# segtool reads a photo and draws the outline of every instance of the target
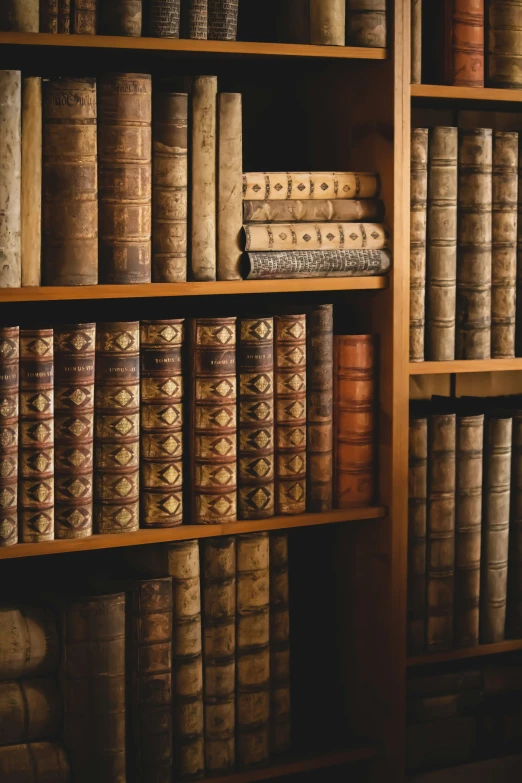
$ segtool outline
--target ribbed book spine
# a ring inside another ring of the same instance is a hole
[[[183,9],[185,20],[185,26],[186,30],[185,35],[190,39],[207,39],[208,35],[208,0],[183,0]]]
[[[518,412],[513,415],[511,489],[510,500],[509,549],[507,611],[506,627],[509,638],[522,638],[522,413]]]
[[[41,0],[40,7],[40,32],[47,33],[58,33],[59,0]]]
[[[521,69],[522,55],[522,46],[520,40],[521,16],[522,6],[519,0],[512,0],[508,2],[504,0],[490,0],[488,7],[489,12],[488,29],[488,67],[489,85],[502,88],[517,89],[522,88],[522,73]]]
[[[484,86],[484,0],[454,0],[453,5],[452,32],[452,70],[450,83],[456,86],[479,87]]]
[[[318,222],[335,221],[339,222],[368,221],[382,222],[384,218],[384,205],[382,201],[374,199],[356,200],[337,200],[329,198],[324,200],[310,200],[292,199],[285,201],[263,201],[247,200],[243,201],[243,218],[245,223],[259,223]]]
[[[237,37],[238,11],[238,0],[208,0],[208,38],[214,40],[220,40],[235,41]]]
[[[142,0],[110,0],[110,2],[104,2],[102,1],[100,5],[102,34],[108,35],[140,37],[142,33],[142,19],[143,13],[142,4]]]
[[[26,744],[8,745],[0,748],[0,771],[5,771],[4,780],[8,783],[25,783],[25,781],[33,781],[45,783],[47,780],[53,783],[71,783],[71,772],[66,754],[61,744],[54,742],[37,742]],[[40,770],[44,776],[40,776]]]
[[[428,425],[427,418],[423,416],[411,416],[409,426],[408,500],[408,578],[407,645],[408,654],[413,655],[424,652],[426,644],[426,541],[428,446]]]
[[[219,280],[241,279],[240,262],[242,255],[242,173],[243,169],[242,108],[242,96],[238,93],[220,93],[218,97],[218,187],[217,214],[217,239],[218,243],[217,266],[217,276]]]
[[[338,277],[361,277],[387,274],[391,265],[391,254],[385,250],[356,249],[352,250],[331,250],[301,251],[295,250],[281,251],[251,252],[245,255],[244,274],[245,279],[290,279]]]
[[[257,251],[330,250],[357,249],[385,249],[388,243],[387,233],[382,225],[369,223],[295,223],[273,226],[273,224],[248,224],[244,226],[245,240],[245,248],[246,252]]]
[[[148,6],[147,33],[150,37],[167,38],[179,38],[180,30],[180,14],[181,0],[150,0]]]
[[[2,260],[0,272],[0,287],[20,287],[21,283],[21,117],[21,72],[13,70],[0,70],[0,136],[3,142],[0,158],[0,181],[4,183],[0,193],[0,256]]]
[[[516,344],[515,347],[517,356],[522,356],[522,155],[519,155],[518,184],[517,232],[517,272],[516,295],[516,312],[515,335]]]
[[[419,84],[422,80],[422,0],[412,0],[411,7],[411,84]]]
[[[316,305],[309,311],[307,319],[307,510],[311,512],[331,511],[333,503],[333,304]]]
[[[76,34],[88,34],[95,35],[97,31],[97,20],[98,0],[72,0],[73,5],[72,14],[72,32]]]
[[[48,608],[41,608],[25,605],[13,605],[4,603],[0,609],[0,677],[2,681],[48,676],[57,672],[60,656],[60,638],[54,613]]]
[[[4,0],[0,9],[0,27],[3,31],[16,32],[39,32],[39,0]]]
[[[0,331],[0,547],[12,545],[18,543],[18,477],[19,409],[19,350],[19,327],[2,327]]]
[[[427,172],[428,156],[428,130],[424,128],[417,128],[412,130],[411,136],[410,203],[410,322],[409,353],[410,361],[423,361],[425,353],[425,296],[426,274],[426,213],[428,178]]]
[[[382,48],[386,46],[386,0],[347,0],[346,33],[346,43],[351,46],[374,47]]]
[[[380,185],[379,174],[371,172],[249,172],[243,174],[243,198],[247,200],[263,201],[267,200],[312,199],[320,200],[333,199],[373,199],[379,195]]]
[[[310,0],[310,43],[317,45],[331,45],[344,46],[345,42],[345,33],[346,5],[345,0]]]
[[[216,250],[216,225],[217,215],[216,210],[217,114],[217,76],[199,76],[194,79],[192,99],[192,164],[191,263],[193,280],[206,281],[216,280],[217,271]]]
[[[71,0],[59,0],[58,13],[58,33],[63,34],[70,34],[71,18]]]
[[[270,725],[270,750],[276,756],[291,750],[291,704],[290,681],[290,635],[289,602],[288,543],[288,533],[270,533],[269,551],[270,555]]]
[[[2,745],[18,744],[39,741],[59,737],[63,716],[63,704],[57,680],[49,678],[33,678],[0,682],[0,740]]]
[[[21,192],[21,286],[39,286],[41,282],[42,179],[42,79],[38,77],[25,77],[22,86],[22,113]]]

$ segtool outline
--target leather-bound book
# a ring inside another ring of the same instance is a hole
[[[99,253],[99,283],[145,283],[151,281],[151,122],[152,118],[151,97],[151,76],[144,74],[119,73],[106,75],[100,80],[99,95],[99,186],[100,190]]]
[[[379,195],[380,187],[379,175],[374,172],[249,172],[243,174],[243,199],[248,200],[262,201],[269,200],[277,200],[314,199],[319,200],[336,199],[374,199]]]
[[[20,419],[19,442],[19,522],[21,541],[25,543],[46,541],[54,539],[54,384],[53,329],[20,329]]]
[[[191,222],[192,226],[191,241],[191,266],[193,279],[199,281],[210,281],[216,279],[216,184],[217,138],[216,134],[217,116],[217,76],[198,76],[193,80],[192,105],[192,207]]]
[[[97,124],[96,80],[92,78],[65,78],[53,79],[44,83],[43,118],[43,173],[42,258],[43,278],[45,285],[92,285],[98,282]]]
[[[410,361],[423,361],[425,354],[425,297],[426,275],[426,213],[428,177],[427,173],[428,155],[428,128],[414,128],[411,133],[410,203],[410,312],[409,357]]]
[[[521,66],[522,48],[520,40],[520,34],[522,5],[519,0],[490,0],[488,7],[488,85],[503,88],[518,89],[522,88],[522,73]]]
[[[207,775],[226,774],[235,768],[235,681],[236,665],[235,661],[236,645],[236,538],[232,536],[206,539],[202,543],[203,654],[205,734],[205,758]]]
[[[220,40],[235,41],[237,37],[238,11],[238,0],[208,0],[208,38],[212,40]]]
[[[0,745],[7,745],[39,741],[57,737],[61,729],[63,706],[62,699],[57,680],[48,678],[34,678],[0,682]]]
[[[0,747],[0,777],[3,783],[71,783],[71,773],[67,757],[61,744],[54,742],[36,742],[27,744],[19,744]]]
[[[0,157],[0,181],[2,185],[0,192],[0,256],[2,260],[0,272],[0,287],[20,287],[21,283],[21,82],[21,71],[9,70],[0,70],[0,136],[3,141]]]
[[[311,512],[331,511],[333,502],[333,321],[333,304],[323,304],[312,308],[307,315],[307,510]]]
[[[39,0],[4,0],[0,8],[0,29],[3,31],[16,32],[39,32]]]
[[[139,347],[139,322],[98,323],[96,333],[95,406],[95,517],[97,533],[122,533],[136,531],[139,526],[139,438],[140,400]]]
[[[239,449],[238,472],[238,517],[242,519],[257,519],[273,516],[275,504],[274,429],[274,325],[273,318],[241,318],[239,322],[238,368],[239,372]]]
[[[365,248],[382,250],[388,246],[387,233],[383,225],[369,223],[365,224],[319,223],[296,223],[278,225],[254,223],[244,226],[245,240],[245,248],[246,252],[257,251],[332,250],[357,249]]]
[[[426,359],[440,361],[454,360],[455,356],[456,282],[457,270],[457,183],[458,129],[453,127],[439,127],[431,129],[429,141],[427,234],[427,308]]]
[[[386,47],[386,0],[347,0],[346,23],[346,43],[350,46],[375,47],[382,48]]]
[[[64,727],[63,738],[70,762],[74,783],[126,783],[126,711],[125,674],[125,593],[113,594],[70,599],[64,610],[62,631],[64,648],[63,657]]]
[[[59,0],[58,13],[58,33],[63,34],[70,34],[71,18],[71,0]]]
[[[310,0],[310,43],[318,45],[331,45],[344,46],[345,42],[345,33],[346,5],[345,0]]]
[[[95,323],[56,326],[54,334],[55,352],[55,483],[55,535],[57,539],[82,538],[92,535],[93,462],[95,353]]]
[[[140,37],[142,33],[142,0],[111,0],[103,2],[102,0],[100,7],[101,13],[101,34],[121,36]]]
[[[98,0],[72,0],[72,32],[76,34],[88,34],[95,35],[97,32],[97,20]]]
[[[147,31],[148,36],[161,38],[179,38],[180,30],[180,22],[181,0],[149,0],[148,7],[148,17],[146,21]]]
[[[459,155],[458,210],[457,314],[456,359],[490,359],[491,349],[491,290],[492,234],[492,129],[479,128],[460,131]]]
[[[306,509],[307,407],[306,385],[307,379],[306,334],[306,314],[297,315],[276,315],[275,320],[275,470],[276,478],[276,513],[286,515],[304,513]]]
[[[453,0],[452,25],[450,34],[452,47],[451,66],[448,83],[458,86],[477,87],[484,87],[484,0]]]
[[[236,692],[236,757],[238,766],[242,768],[262,765],[268,762],[270,750],[269,724],[270,718],[270,662],[269,639],[269,532],[241,534],[237,538],[237,565]]]
[[[340,277],[359,277],[383,275],[389,271],[391,264],[391,256],[388,250],[373,250],[364,248],[347,250],[324,250],[300,251],[296,250],[255,252],[245,254],[242,264],[243,278],[248,279],[290,279]]]
[[[289,591],[288,566],[288,533],[272,532],[270,536],[269,548],[270,560],[269,576],[270,580],[270,729],[270,749],[275,756],[287,752],[291,745],[290,650]]]
[[[517,271],[516,294],[516,308],[515,331],[515,352],[517,357],[522,356],[522,155],[519,155],[518,184],[517,230]]]
[[[285,201],[263,201],[249,200],[243,201],[243,219],[245,223],[259,223],[318,222],[334,221],[341,222],[371,221],[380,222],[384,219],[384,205],[382,201],[376,199],[354,200],[329,199],[321,200],[308,200],[293,199]]]
[[[420,84],[422,80],[422,0],[412,0],[411,7],[411,84]]]
[[[22,84],[22,107],[21,192],[21,286],[39,286],[41,282],[42,172],[42,79],[38,77],[25,77]]]
[[[235,521],[237,516],[237,443],[236,378],[236,318],[199,318],[193,320],[193,340],[191,348],[194,357],[193,402],[192,408],[193,440],[192,446],[193,488],[193,524],[212,524]]]
[[[40,0],[40,32],[47,33],[58,33],[59,0]]]
[[[513,413],[511,495],[510,500],[509,546],[508,581],[506,631],[510,638],[522,638],[522,413],[520,410]]]
[[[184,30],[184,37],[191,39],[207,39],[208,35],[208,0],[182,0],[182,23]]]
[[[158,92],[154,99],[153,110],[152,210],[152,282],[182,282],[187,280],[187,224],[188,192],[187,188],[188,176],[187,138],[188,128],[188,94],[173,92]]]
[[[217,276],[219,280],[241,279],[240,264],[242,253],[242,173],[243,169],[242,146],[242,96],[238,93],[220,93],[218,98],[218,179],[217,222],[217,241],[218,245],[217,264]]]
[[[24,605],[13,605],[4,603],[0,609],[0,681],[4,681],[47,676],[56,673],[60,658],[60,638],[56,618],[50,609]]]
[[[18,473],[19,413],[19,327],[5,327],[0,329],[0,547],[18,543]]]
[[[336,430],[334,440],[335,466],[334,508],[346,508],[371,505],[375,494],[375,398],[376,346],[374,335],[340,335],[334,337],[334,358],[335,388],[334,397]]]
[[[428,421],[425,415],[412,413],[409,424],[408,499],[408,591],[407,614],[407,650],[409,655],[415,655],[424,652],[426,643],[426,546],[428,443]]]

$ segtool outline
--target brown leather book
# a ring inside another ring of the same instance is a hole
[[[59,0],[58,11],[58,33],[65,34],[70,34],[71,16],[71,0]]]
[[[522,356],[522,155],[519,155],[518,182],[518,196],[517,219],[517,270],[516,293],[516,308],[515,331],[515,350],[517,358]]]
[[[427,509],[428,422],[426,416],[412,413],[409,424],[408,501],[408,591],[407,614],[407,654],[414,655],[424,652],[426,644],[426,531]]]
[[[58,737],[61,729],[63,708],[63,703],[57,680],[48,678],[33,678],[0,682],[0,745],[10,745],[52,739]]]
[[[411,84],[419,84],[422,80],[422,0],[412,0],[411,7]]]
[[[142,493],[141,497],[142,521],[143,527],[171,527],[181,524],[183,519],[183,499],[182,495],[183,473],[182,459],[183,455],[183,392],[182,365],[183,319],[173,319],[162,321],[142,321],[140,326],[141,342],[141,465]]]
[[[19,418],[19,327],[5,327],[0,329],[0,546],[8,546],[18,543],[18,440]]]
[[[54,539],[54,384],[53,329],[20,329],[20,417],[19,440],[19,519],[21,539],[24,543],[35,543]]]
[[[2,263],[0,271],[0,287],[21,287],[21,155],[22,151],[21,138],[22,95],[21,91],[22,83],[21,72],[16,70],[0,70],[0,104],[2,108],[2,136],[3,140],[1,161],[3,186],[0,195],[0,250],[2,257]]]
[[[520,68],[520,57],[522,53],[520,42],[520,3],[516,0],[509,2],[505,0],[488,0],[488,85],[503,88],[518,89],[522,88],[522,76]]]
[[[142,33],[142,0],[110,0],[101,3],[101,30],[102,34],[120,36],[140,37]]]
[[[215,40],[222,40],[235,41],[237,37],[238,11],[238,0],[208,0],[208,39]]]
[[[513,416],[511,493],[510,502],[508,581],[506,630],[509,638],[522,638],[522,411],[515,411]]]
[[[182,26],[184,30],[184,37],[191,39],[207,39],[208,35],[208,0],[182,0]]]
[[[144,283],[151,281],[151,121],[152,117],[151,100],[151,76],[146,74],[118,73],[101,77],[99,89],[99,186],[100,190],[99,255],[99,282],[115,284]]]
[[[453,0],[453,10],[451,35],[452,43],[452,66],[449,83],[456,86],[479,87],[484,86],[484,0]]]
[[[238,516],[242,519],[257,519],[273,516],[275,499],[274,474],[274,324],[273,318],[241,318],[239,322],[239,343],[238,347],[239,379],[239,449],[238,472]]]
[[[37,742],[28,744],[19,744],[0,747],[0,776],[4,783],[70,783],[72,779],[68,759],[61,744],[54,742]]]
[[[147,29],[147,35],[160,38],[179,38],[180,32],[180,22],[181,0],[149,0],[148,7],[148,17],[146,21]]]
[[[41,677],[56,673],[60,658],[60,639],[56,619],[51,609],[22,605],[12,605],[4,603],[0,609],[0,680],[17,680],[21,678]]]
[[[311,512],[331,511],[333,500],[333,445],[332,441],[333,415],[333,305],[326,304],[313,307],[307,315],[307,510]]]
[[[76,34],[88,34],[95,35],[97,32],[97,20],[98,0],[72,0],[73,5],[72,10],[72,32]]]
[[[386,47],[386,0],[347,0],[346,19],[346,44],[350,46],[375,47]]]
[[[96,327],[94,323],[57,326],[54,333],[55,351],[55,481],[56,508],[55,513],[55,535],[57,539],[82,538],[92,535],[93,459],[94,420],[95,340]]]
[[[409,355],[410,361],[423,361],[425,353],[426,244],[426,215],[428,176],[427,172],[428,158],[428,128],[413,128],[411,134],[410,189],[410,312]]]
[[[59,0],[41,0],[40,7],[40,32],[47,33],[58,33]]]
[[[290,679],[290,631],[289,608],[288,547],[288,533],[272,532],[269,537],[270,570],[269,574],[270,582],[270,749],[275,756],[288,752],[291,746],[291,702]]]
[[[43,105],[43,163],[42,186],[43,197],[42,230],[42,268],[44,285],[95,285],[98,281],[98,221],[97,120],[96,81],[91,78],[75,78],[65,77],[44,82]]]
[[[42,133],[43,129],[42,112],[42,77],[29,76],[23,79],[22,88],[22,116],[21,189],[21,286],[41,286],[41,241],[42,219]]]
[[[95,517],[97,533],[121,533],[135,531],[139,526],[139,433],[140,403],[139,343],[139,322],[97,323],[96,342],[95,430]]]

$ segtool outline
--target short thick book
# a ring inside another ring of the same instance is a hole
[[[5,604],[0,608],[0,680],[15,680],[21,678],[43,677],[55,674],[59,665],[61,650],[59,631],[55,616],[51,610],[27,605],[17,606]]]
[[[19,424],[19,327],[5,327],[0,329],[0,532],[0,547],[18,543],[18,452]]]
[[[212,40],[226,40],[231,41],[236,40],[237,36],[238,12],[238,0],[208,0],[208,38]]]
[[[146,30],[146,34],[152,37],[165,38],[179,38],[180,28],[180,12],[181,0],[149,0],[148,5],[148,13],[145,22]]]
[[[385,250],[357,249],[355,250],[299,250],[252,252],[245,255],[242,264],[243,277],[247,279],[293,279],[323,277],[349,277],[376,276],[386,274],[391,266],[391,254]]]
[[[67,756],[62,745],[56,742],[33,742],[35,743],[8,745],[0,747],[0,777],[7,783],[24,783],[28,781],[36,783],[50,781],[54,783],[71,783],[71,772]],[[102,781],[98,776],[97,780]]]
[[[110,0],[110,2],[102,2],[100,4],[102,34],[108,35],[140,37],[142,33],[142,17],[143,13],[142,0]]]
[[[355,249],[365,248],[372,249],[383,249],[387,247],[387,233],[381,224],[363,223],[293,223],[274,226],[269,223],[245,225],[244,230],[246,239],[245,250],[250,251],[332,250]]]
[[[372,172],[269,172],[243,173],[243,199],[248,200],[266,201],[271,200],[320,199],[373,199],[379,195],[380,185],[379,174]]]
[[[377,47],[382,48],[386,46],[386,0],[347,0],[346,21],[346,42],[348,46]]]
[[[39,741],[59,737],[63,718],[63,702],[57,679],[45,678],[32,678],[0,682],[0,741],[2,745],[8,745]]]
[[[374,221],[381,222],[384,217],[384,203],[376,199],[354,200],[331,199],[319,200],[292,199],[284,201],[265,201],[243,200],[243,219],[245,223],[268,223],[323,222],[327,221],[344,222]]]

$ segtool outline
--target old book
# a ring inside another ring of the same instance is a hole
[[[333,495],[333,358],[333,304],[324,304],[313,307],[309,312],[307,318],[307,510],[312,512],[332,511]]]
[[[515,356],[516,279],[517,265],[517,213],[518,191],[518,133],[512,133],[493,131],[492,206],[492,239],[491,354],[491,358],[510,358]]]
[[[25,77],[22,84],[22,120],[21,179],[21,286],[39,286],[41,282],[41,215],[42,193],[42,81],[40,77]]]
[[[202,543],[203,653],[204,685],[205,740],[206,775],[226,774],[234,769],[235,759],[235,684],[236,665],[235,661],[236,645],[236,538],[232,536],[206,539]]]
[[[72,32],[76,34],[88,34],[95,35],[97,32],[97,20],[98,0],[72,0]]]
[[[63,610],[62,627],[64,650],[63,654],[64,730],[63,737],[75,783],[125,783],[126,775],[125,622],[125,593],[98,595],[82,598],[71,598]]]
[[[69,763],[67,757],[61,744],[54,742],[35,742],[27,744],[19,744],[0,747],[0,776],[3,783],[70,783],[71,779]]]
[[[111,0],[108,2],[101,2],[100,6],[101,14],[101,34],[110,35],[140,37],[142,33],[142,0]]]
[[[460,131],[458,178],[458,234],[456,359],[481,359],[490,358],[491,350],[491,274],[492,252],[492,130],[480,128]]]
[[[0,70],[0,136],[3,140],[2,150],[0,156],[0,256],[2,260],[0,272],[0,287],[20,287],[21,283],[21,82],[21,71],[9,70]]]
[[[19,442],[19,521],[21,541],[25,543],[46,541],[54,539],[54,384],[53,329],[21,329],[20,334],[20,419]]]
[[[270,663],[269,640],[269,532],[241,534],[237,538],[237,567],[236,690],[236,757],[238,766],[242,768],[265,764],[269,760],[270,746],[269,728],[270,712]]]
[[[172,527],[182,523],[183,517],[183,500],[182,496],[183,470],[182,460],[183,454],[183,393],[182,364],[183,318],[164,321],[142,321],[140,326],[141,340],[141,507],[142,511],[141,522],[144,527]]]
[[[412,0],[411,7],[411,84],[420,84],[422,81],[422,0]]]
[[[237,451],[236,370],[236,318],[228,318],[198,318],[193,321],[193,341],[191,347],[194,365],[192,420],[194,438],[192,448],[193,524],[212,524],[235,521],[237,517]]]
[[[350,46],[375,47],[384,48],[386,44],[386,0],[347,0],[346,23],[346,44]]]
[[[370,505],[375,496],[375,407],[376,343],[373,335],[340,335],[334,337],[334,399],[335,413],[334,418],[336,429],[334,439],[335,459],[334,508],[346,508]]]
[[[488,84],[495,87],[517,89],[522,88],[522,48],[520,40],[521,14],[521,5],[519,0],[508,2],[504,0],[490,0],[488,7]]]
[[[275,315],[275,464],[276,486],[276,513],[284,515],[300,514],[306,512],[307,434],[307,397],[306,314]]]
[[[217,76],[199,76],[193,80],[192,109],[192,204],[191,265],[193,279],[199,281],[216,280],[216,126]]]
[[[512,433],[512,465],[510,502],[508,582],[506,627],[507,635],[511,638],[522,638],[522,411],[515,411],[513,416]]]
[[[99,198],[100,204],[99,239],[99,283],[145,283],[151,281],[151,121],[152,117],[151,100],[151,75],[121,73],[105,75],[100,81],[99,98]]]
[[[181,0],[149,0],[148,7],[148,17],[146,21],[147,31],[148,36],[161,38],[179,38],[180,32],[180,20]]]
[[[345,30],[346,8],[345,0],[310,0],[310,43],[318,45],[330,45],[345,46]]]
[[[40,32],[47,33],[58,33],[58,18],[59,0],[40,0]]]
[[[485,453],[483,531],[482,537],[481,600],[480,640],[484,645],[504,641],[506,613],[510,503],[512,428],[512,416],[491,416],[485,423]]]
[[[14,605],[3,603],[0,609],[0,681],[5,681],[46,676],[56,673],[60,658],[60,638],[56,618],[50,609],[26,605]]]
[[[82,538],[92,535],[94,402],[95,358],[95,323],[60,325],[56,327],[54,336],[55,348],[55,496],[56,500],[55,517],[55,535],[57,539]]]
[[[207,39],[208,35],[208,0],[182,0],[182,21],[185,32],[184,37],[191,39]]]
[[[407,727],[406,740],[407,753],[406,758],[406,767],[410,772],[437,767],[450,767],[466,763],[475,756],[477,747],[477,717],[465,715],[452,718],[435,720],[425,723],[412,724]]]
[[[458,128],[438,126],[432,129],[429,141],[427,235],[427,309],[426,358],[435,361],[453,360],[455,356],[456,285],[457,269],[457,178]]]
[[[333,199],[374,199],[379,195],[380,187],[379,174],[371,172],[250,172],[243,174],[243,196],[244,200],[262,201],[277,200],[314,199],[318,200]]]
[[[327,221],[346,222],[369,221],[381,222],[384,218],[384,202],[375,199],[353,200],[336,200],[332,199],[318,200],[309,200],[294,199],[283,201],[263,201],[247,200],[243,201],[243,222],[248,223],[268,223],[323,222]]]
[[[71,0],[59,0],[58,13],[58,33],[63,34],[70,34],[71,18]]]
[[[238,517],[242,519],[257,519],[273,516],[275,504],[274,417],[274,318],[260,318],[241,318],[239,322],[238,360],[239,382],[239,448],[238,471]]]
[[[389,271],[391,264],[391,256],[389,251],[381,250],[358,249],[358,250],[274,251],[248,253],[242,263],[242,271],[244,279],[271,279],[370,276],[384,275]]]
[[[218,97],[218,187],[217,210],[217,276],[219,280],[241,279],[240,266],[242,251],[242,173],[243,169],[242,156],[242,95],[237,93],[220,93]],[[227,4],[229,0],[222,0]]]
[[[517,270],[516,293],[516,307],[515,330],[515,352],[517,357],[522,355],[522,155],[519,155],[518,184],[517,228]]]
[[[56,738],[60,734],[63,708],[62,699],[57,680],[48,678],[34,678],[0,682],[0,746],[38,741]]]
[[[415,655],[424,652],[426,643],[426,536],[427,502],[428,424],[427,416],[414,414],[410,417],[409,428],[408,475],[408,574],[407,625],[407,650],[409,655]]]
[[[428,128],[414,128],[411,133],[410,186],[410,311],[409,356],[410,361],[423,361],[425,354],[425,298],[426,276],[426,213],[428,177],[427,173],[428,155]]]
[[[246,251],[279,251],[312,250],[335,250],[367,248],[380,250],[386,248],[388,244],[386,231],[381,224],[329,223],[293,223],[274,226],[269,224],[250,224],[244,226]]]
[[[187,219],[188,197],[187,185],[188,179],[187,137],[188,129],[188,94],[162,91],[155,95],[153,107],[152,208],[152,282],[182,282],[187,280]]]
[[[238,0],[208,0],[208,38],[212,40],[222,40],[235,41],[237,37],[238,11]]]
[[[270,580],[269,594],[270,598],[270,749],[275,756],[289,751],[291,744],[291,703],[290,680],[290,634],[289,601],[288,548],[288,533],[273,532],[269,534],[270,540],[269,544],[270,566],[269,576]]]
[[[5,327],[0,329],[0,547],[12,545],[18,543],[18,485],[19,401],[19,327]]]
[[[96,338],[95,388],[95,517],[97,533],[123,533],[137,530],[139,526],[139,426],[140,411],[139,322],[97,323]]]
[[[0,29],[3,31],[16,32],[39,32],[39,0],[4,0],[0,8]]]
[[[43,280],[46,285],[92,285],[98,283],[98,275],[97,118],[96,83],[94,78],[67,78],[53,79],[44,83],[43,119],[43,175],[42,256]]]
[[[451,69],[448,83],[458,86],[479,87],[484,86],[484,0],[453,0],[451,39],[452,54],[451,59]]]
[[[447,694],[454,694],[483,689],[483,679],[481,670],[470,670],[461,668],[457,671],[445,672],[442,674],[416,676],[408,678],[407,687],[407,694],[408,698],[440,696]]]

